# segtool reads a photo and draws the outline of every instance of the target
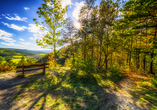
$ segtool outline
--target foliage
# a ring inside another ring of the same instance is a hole
[[[42,22],[38,22],[42,20],[40,20],[36,21],[38,20],[35,18],[32,20],[35,22],[36,26],[39,26],[42,30],[46,30],[47,31],[46,35],[45,35],[39,40],[37,39],[36,41],[38,45],[44,48],[50,48],[54,50],[55,60],[56,58],[56,47],[58,44],[57,42],[59,41],[60,31],[60,27],[61,27],[66,23],[66,19],[63,18],[65,17],[63,17],[66,11],[67,11],[67,7],[63,8],[62,9],[61,1],[59,0],[44,0],[44,4],[42,4],[42,6],[38,8],[37,14],[38,14],[40,19],[41,17],[43,21]]]
[[[5,63],[0,63],[0,72],[10,71],[14,71],[16,66],[16,65],[12,60],[11,58],[6,58],[4,62]]]
[[[1,56],[0,57],[0,64],[2,64],[3,63],[5,59]]]
[[[48,57],[48,61],[49,65],[50,68],[61,67],[61,65],[57,63],[57,59],[56,61],[55,57],[53,53],[49,53]]]

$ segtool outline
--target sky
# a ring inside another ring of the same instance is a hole
[[[42,0],[0,0],[0,48],[15,48],[19,49],[38,50],[42,50],[44,49],[39,46],[37,46],[36,41],[36,39],[40,39],[41,36],[45,34],[45,32],[36,27],[34,21],[33,23],[33,18],[38,18],[38,14],[36,14],[36,13],[43,2]],[[68,5],[68,12],[64,15],[65,19],[67,17],[71,17],[76,23],[77,21],[79,12],[82,6],[84,5],[85,1],[83,0],[62,0],[62,6],[64,7]],[[97,0],[95,3],[97,6],[100,2],[100,0]]]

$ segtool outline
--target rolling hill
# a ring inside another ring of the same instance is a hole
[[[49,53],[41,50],[36,50],[38,51],[34,50],[20,49],[4,48],[0,48],[0,56],[4,57],[9,56],[19,56],[17,55],[21,56],[25,55],[23,56],[29,56],[39,54],[45,54]]]

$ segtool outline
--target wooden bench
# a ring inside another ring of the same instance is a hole
[[[40,64],[26,65],[19,66],[15,67],[18,69],[22,68],[22,70],[18,70],[15,72],[22,72],[22,73],[24,77],[24,71],[29,71],[36,70],[43,69],[43,73],[45,74],[45,68],[49,68],[49,67],[45,65],[50,65],[47,63],[43,63],[45,64]],[[36,68],[30,68],[32,67],[38,67]],[[25,68],[26,68],[26,69],[25,70]]]

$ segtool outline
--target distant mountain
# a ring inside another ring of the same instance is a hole
[[[28,56],[39,54],[46,54],[49,52],[46,50],[36,50],[38,51],[34,50],[20,49],[4,48],[0,48],[0,56],[4,56],[2,57],[9,56],[14,56],[18,55],[23,56],[21,55]]]

